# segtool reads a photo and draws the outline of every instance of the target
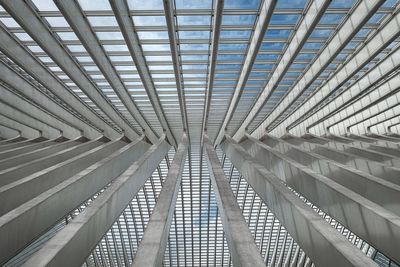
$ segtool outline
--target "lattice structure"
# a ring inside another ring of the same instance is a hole
[[[17,0],[0,0],[0,204],[0,264],[7,266],[154,266],[229,266],[242,264],[276,266],[372,266],[374,262],[381,266],[398,266],[400,259],[395,250],[400,247],[398,162],[399,158],[400,87],[400,4],[398,0]]]

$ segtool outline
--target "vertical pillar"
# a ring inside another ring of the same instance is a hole
[[[224,230],[232,260],[234,266],[250,266],[254,267],[259,266],[266,266],[255,243],[254,238],[251,233],[245,220],[227,179],[221,166],[216,153],[207,135],[204,135],[204,143],[209,171],[218,206],[220,212]]]
[[[172,218],[183,171],[188,148],[188,139],[186,133],[184,133],[177,150],[165,181],[153,212],[145,232],[133,261],[132,267],[151,266],[162,266],[163,259],[170,228]]]

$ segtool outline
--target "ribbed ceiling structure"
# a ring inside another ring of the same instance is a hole
[[[152,247],[151,233],[157,233],[163,217],[167,225],[158,253],[156,266],[222,266],[258,265],[275,266],[399,266],[400,258],[400,85],[400,0],[0,0],[0,266],[150,266],[145,247]]]

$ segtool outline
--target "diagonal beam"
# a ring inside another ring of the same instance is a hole
[[[136,33],[132,18],[129,14],[129,9],[125,0],[118,0],[112,1],[110,0],[110,4],[113,10],[126,43],[139,75],[155,112],[165,132],[169,142],[175,147],[177,147],[176,139],[173,134],[167,120],[155,87],[150,74],[140,43],[137,33]]]
[[[204,140],[204,134],[207,130],[208,119],[209,117],[210,104],[212,96],[216,65],[218,53],[219,41],[221,27],[222,21],[224,5],[224,0],[218,0],[215,5],[214,12],[213,16],[214,22],[212,30],[212,42],[210,50],[211,50],[211,54],[209,60],[207,85],[205,99],[203,114],[202,126],[201,135],[201,147]]]
[[[22,266],[31,266],[80,266],[86,258],[130,202],[142,187],[161,161],[166,155],[170,146],[165,140],[165,135],[163,135],[158,142],[149,148],[138,160],[119,176],[114,181],[96,200],[51,239]]]
[[[166,246],[170,230],[171,222],[174,213],[176,201],[182,177],[182,173],[184,168],[186,155],[188,150],[188,139],[186,134],[184,133],[180,142],[164,183],[156,204],[153,211],[149,222],[146,227],[146,230],[135,255],[132,267],[151,266],[162,266]]]
[[[83,153],[96,147],[99,143],[98,139],[90,141],[82,140],[82,138],[78,138],[66,142],[62,142],[57,148],[57,152],[48,156],[40,158],[35,158],[34,160],[9,168],[0,171],[0,186],[2,186],[13,182],[32,174],[41,171],[46,168],[53,166],[61,162],[63,162],[73,157]]]
[[[21,97],[9,90],[4,87],[5,86],[0,85],[1,97],[1,101],[3,101],[7,104],[14,107],[23,107],[23,111],[51,126],[62,131],[63,136],[69,139],[73,139],[81,136],[81,132],[79,129],[72,127],[55,117],[49,114],[43,110],[32,104],[25,99]]]
[[[293,160],[318,172],[336,182],[342,185],[363,197],[376,203],[395,214],[400,215],[400,207],[387,203],[394,203],[400,198],[400,186],[385,179],[364,172],[360,172],[360,168],[356,168],[339,163],[333,160],[328,159],[312,152],[308,152],[289,143],[284,140],[272,136],[267,134],[263,139],[263,143],[267,145],[292,159]]]
[[[26,140],[26,138],[19,136],[18,136],[4,140],[0,141],[0,148],[4,146],[5,144],[6,146],[13,143],[25,142]],[[19,131],[15,129],[15,131],[16,131],[18,132]]]
[[[46,67],[33,57],[31,53],[24,47],[2,27],[0,27],[0,50],[33,77],[74,110],[77,111],[99,129],[104,130],[104,135],[111,139],[119,138],[120,134],[89,108],[58,79]],[[79,128],[83,129],[86,137],[96,138],[100,134],[97,129],[78,119],[74,118],[66,112],[46,96],[29,83],[18,74],[17,74],[8,66],[4,62],[0,61],[0,79],[8,84],[43,107],[45,107],[56,115],[66,119],[74,125],[79,125]]]
[[[127,89],[120,79],[115,67],[113,66],[98,40],[89,23],[82,12],[77,1],[69,0],[57,0],[55,3],[78,37],[100,70],[131,115],[145,131],[145,134],[152,143],[157,141],[158,137],[144,117],[142,113],[136,105],[133,100]]]
[[[301,96],[302,92],[318,77],[336,56],[341,51],[381,5],[385,1],[379,0],[374,0],[370,1],[362,1],[334,36],[307,71],[286,96],[257,128],[251,135],[261,137],[268,126],[272,123]],[[320,100],[320,95],[326,95],[334,89],[341,85],[367,62],[372,58],[393,39],[393,32],[399,31],[398,25],[391,25],[381,32],[381,31],[362,49],[336,73],[330,77],[329,81],[312,97],[302,109],[298,109],[285,124],[288,125],[297,120],[300,116],[305,114],[314,104]],[[245,129],[242,129],[234,135],[235,141],[245,135]],[[393,30],[388,30],[390,26]]]
[[[393,132],[392,129],[393,128],[397,127],[400,123],[400,121],[395,123],[390,124],[389,122],[389,125],[387,127],[387,134],[388,136],[392,136],[397,138],[399,137],[397,133]]]
[[[395,110],[391,109],[387,111],[381,114],[380,115],[379,113],[380,117],[385,117],[385,119],[381,120],[380,118],[375,116],[367,123],[365,124],[370,124],[366,127],[368,135],[369,134],[373,134],[373,131],[372,133],[371,128],[377,127],[378,125],[383,124],[388,122],[392,122],[393,119],[398,119],[399,115],[400,116]],[[393,152],[396,156],[400,156],[400,152],[398,150],[398,146]]]
[[[0,146],[0,155],[8,150],[15,149],[20,149],[29,146],[33,144],[43,143],[48,141],[50,141],[45,138],[41,137],[33,139],[29,139],[19,142],[17,142],[6,144]],[[59,138],[62,139],[62,137]]]
[[[165,17],[166,17],[166,22],[168,30],[170,48],[171,52],[174,71],[177,88],[177,91],[179,99],[183,128],[184,132],[187,132],[190,141],[187,113],[185,97],[184,88],[180,68],[179,57],[178,44],[176,34],[177,31],[175,26],[173,2],[170,0],[163,0]]]
[[[37,138],[41,136],[41,134],[39,130],[28,126],[19,122],[18,122],[0,114],[0,123],[2,126],[16,131],[19,132],[20,136],[25,138],[32,139]]]
[[[363,133],[370,134],[370,126],[364,127],[368,124],[377,123],[377,124],[386,122],[392,120],[392,118],[388,116],[396,116],[395,113],[396,109],[400,104],[397,99],[397,94],[392,97],[388,100],[395,100],[394,105],[380,107],[379,109],[374,109],[370,110],[370,109],[365,110],[359,114],[357,120],[352,121],[350,125],[347,126],[347,133],[352,133],[351,129],[356,127],[359,134],[362,128]],[[328,128],[329,133],[333,133],[333,131]],[[385,103],[391,103],[390,101]]]
[[[262,165],[266,168],[290,187],[351,231],[386,255],[396,260],[400,258],[396,249],[400,244],[400,217],[377,204],[369,200],[327,177],[305,166],[300,164],[289,157],[271,148],[265,144],[251,136],[246,134],[247,139],[240,144],[250,153],[254,161]],[[376,225],[380,225],[377,229]]]
[[[40,120],[33,117],[18,109],[6,104],[0,100],[0,114],[20,123],[24,124],[32,128],[36,129],[40,131],[42,136],[49,139],[53,139],[62,136],[62,132],[56,128],[51,125],[47,124]]]
[[[305,128],[308,130],[318,124],[331,117],[331,120],[344,117],[346,115],[341,115],[344,109],[352,99],[354,97],[358,96],[363,93],[371,87],[377,84],[382,80],[388,77],[395,71],[399,69],[400,62],[396,59],[400,57],[400,49],[399,47],[393,51],[385,58],[380,61],[361,78],[355,83],[348,88],[341,94],[328,104],[323,106],[322,108],[309,116],[310,117],[304,118],[303,116],[287,127],[288,130],[296,128],[296,129]],[[316,94],[318,96],[318,100],[325,99],[334,88],[329,88],[328,92]],[[398,81],[396,82],[392,82],[391,91],[400,84]],[[385,90],[384,86],[380,86],[379,89],[372,89],[375,90],[379,90],[381,96]],[[391,23],[392,27],[398,24],[397,27],[400,27],[400,19],[397,19],[397,23]],[[364,99],[362,103],[363,106],[367,105],[369,100]],[[400,79],[398,73],[393,76],[398,79]],[[385,42],[387,43],[387,39],[382,39],[382,43]],[[352,104],[350,108],[354,108]],[[373,51],[372,49],[367,51]],[[359,62],[363,62],[360,59]],[[333,113],[332,110],[336,110]],[[380,37],[376,39],[379,40]]]
[[[185,91],[181,70],[179,48],[177,38],[177,31],[175,23],[175,13],[173,5],[175,1],[171,0],[163,0],[164,11],[168,32],[170,48],[174,72],[177,91],[178,96],[183,128],[183,130],[187,135],[190,144],[191,143],[190,134],[191,130],[189,127],[186,104]],[[188,148],[188,164],[190,183],[190,187],[192,187],[192,168],[191,145]],[[184,247],[184,255],[186,256],[186,244],[185,231],[184,231],[183,235],[185,239],[183,243]],[[191,220],[192,237],[193,237],[193,220]],[[190,202],[190,206],[193,207],[193,200],[191,197]],[[194,242],[192,238],[192,255],[194,253],[193,242]],[[193,211],[190,212],[193,218]],[[183,218],[183,222],[185,223],[185,218]],[[186,265],[186,257],[184,261]],[[194,258],[191,259],[194,261]]]
[[[13,1],[9,0],[1,0],[0,2],[6,11],[12,15],[13,17],[24,29],[58,65],[71,79],[109,118],[123,130],[125,135],[132,140],[138,137],[138,131],[129,124],[126,120],[112,105],[92,82],[79,65],[66,50],[63,46],[54,36],[49,29],[35,12],[28,4],[27,2],[20,0]],[[23,69],[28,69],[28,66],[22,65]],[[11,56],[16,52],[12,52]],[[101,124],[104,125],[104,120]],[[65,92],[65,87],[63,89]]]
[[[317,112],[300,123],[305,126],[307,132],[311,129],[318,126],[329,130],[329,129],[338,125],[343,125],[346,131],[345,124],[352,117],[358,116],[356,114],[361,114],[372,107],[386,100],[390,101],[390,99],[397,95],[400,95],[400,75],[393,75],[392,77],[375,87],[374,83],[370,84],[368,83],[366,88],[358,82],[328,104],[324,106]],[[379,91],[380,94],[376,94],[376,90]],[[319,117],[319,120],[317,117],[317,113]],[[372,86],[372,90],[369,90]]]
[[[218,159],[216,152],[207,135],[204,133],[204,141],[208,166],[210,177],[216,197],[218,207],[223,225],[225,235],[234,266],[253,266],[257,267],[266,266],[257,247],[254,239],[242,214],[242,212],[232,191],[231,187]]]
[[[69,142],[64,138],[63,137],[55,139],[34,143],[26,146],[14,148],[14,149],[4,151],[0,151],[0,170],[2,170],[28,162],[50,154],[55,150],[57,146]]]
[[[98,142],[96,147],[63,161],[55,164],[38,172],[29,174],[21,179],[0,187],[0,200],[3,204],[0,208],[0,216],[12,210],[37,196],[55,186],[98,161],[113,153],[127,144],[124,140],[117,140],[106,143]]]
[[[283,225],[300,246],[312,260],[316,266],[376,266],[376,264],[359,250],[356,246],[352,245],[344,236],[332,227],[310,207],[299,198],[275,175],[266,168],[255,161],[254,156],[249,153],[229,136],[225,136],[225,140],[222,146],[223,150],[235,166]],[[262,160],[269,160],[267,157]]]
[[[243,137],[247,127],[253,120],[272,94],[274,90],[286,73],[292,63],[300,51],[309,36],[330,4],[331,0],[314,0],[310,6],[304,18],[284,54],[278,64],[267,84],[257,99],[250,111],[234,136],[235,141]]]
[[[268,27],[274,9],[277,2],[277,0],[264,0],[262,5],[258,19],[251,40],[246,56],[240,75],[228,108],[221,126],[218,133],[217,137],[214,143],[218,145],[224,137],[225,131],[232,117],[240,98],[242,92],[245,86],[251,70],[264,38],[265,33]]]
[[[57,222],[65,217],[73,210],[99,191],[121,174],[149,148],[149,146],[142,137],[126,145],[105,158],[101,159],[84,170],[72,176],[58,185],[44,192],[38,196],[23,204],[12,211],[0,217],[0,247],[2,252],[0,255],[0,265],[9,259],[33,240]],[[66,266],[71,266],[66,260]],[[76,246],[79,250],[80,245]]]
[[[12,139],[16,137],[19,137],[20,133],[17,130],[4,126],[0,124],[0,135],[2,138],[6,138],[6,140]]]

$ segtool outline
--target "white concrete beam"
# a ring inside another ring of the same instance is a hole
[[[260,158],[256,160],[254,157],[255,145],[249,153],[229,136],[225,136],[225,140],[222,144],[223,149],[234,165],[271,210],[316,266],[377,266],[374,262],[361,252],[357,247],[353,245],[339,232],[332,227],[312,209],[308,206],[299,198],[280,180],[283,178],[276,175],[275,170],[271,170],[259,164],[258,161],[263,160],[270,160],[266,157]]]
[[[228,108],[214,144],[218,145],[224,137],[225,131],[232,117],[240,98],[242,92],[246,84],[248,78],[252,69],[253,65],[262,43],[276,4],[278,0],[264,0],[262,5],[258,19],[255,27],[241,72]]]
[[[0,125],[0,136],[7,139],[11,139],[16,137],[20,135],[19,131],[12,129],[2,125]]]
[[[138,137],[138,131],[132,127],[112,105],[100,91],[92,82],[78,64],[51,33],[48,28],[30,6],[25,1],[19,0],[1,0],[0,2],[4,8],[24,29],[59,66],[72,80],[109,118],[123,130],[125,135],[132,140]],[[7,54],[11,58],[17,57],[16,53],[12,47],[8,48],[12,52]],[[30,72],[28,65],[21,64],[22,68]],[[103,121],[99,124],[100,128],[104,127],[105,122]],[[62,90],[66,93],[65,86]]]
[[[0,114],[0,125],[16,131],[19,132],[21,137],[31,139],[41,137],[41,134],[39,130],[28,126]]]
[[[0,27],[0,50],[44,86],[73,109],[78,112],[92,123],[99,129],[104,130],[104,135],[111,139],[115,139],[120,137],[120,133],[107,124],[91,109],[87,106],[74,94],[42,64],[37,60],[13,37],[2,27]],[[47,96],[42,93],[20,76],[2,62],[0,60],[0,79],[8,84],[12,87],[31,99],[40,106],[44,107],[54,114],[64,119],[79,128],[84,130],[84,134],[89,138],[97,138],[101,133],[96,129],[86,123],[84,123],[62,108]]]
[[[23,266],[55,266],[59,267],[68,266],[80,266],[92,250],[123,211],[126,206],[135,196],[142,187],[161,161],[166,155],[170,147],[165,140],[165,135],[163,135],[156,144],[152,146],[134,163],[123,173],[89,206],[65,227],[61,230],[27,261]]]
[[[224,0],[215,1],[215,5],[214,9],[213,20],[212,36],[211,45],[210,49],[211,53],[209,57],[208,74],[206,92],[203,112],[203,116],[201,134],[201,146],[203,146],[204,134],[207,130],[208,118],[209,118],[210,104],[212,97],[215,75],[216,64],[218,55],[219,40],[221,28],[223,14],[224,4]]]
[[[364,0],[357,6],[349,17],[340,28],[310,67],[292,89],[257,128],[251,135],[259,139],[265,133],[265,129],[281,115],[302,93],[320,74],[346,45],[375,12],[384,1],[380,0]],[[393,39],[393,34],[397,34],[398,30],[391,25],[388,27],[384,27],[385,31],[378,33],[377,37],[371,40],[345,65],[328,80],[309,101],[288,118],[285,121],[284,125],[279,126],[279,129],[274,130],[273,133],[280,133],[281,136],[285,131],[285,127],[296,120],[307,112],[316,103],[334,89],[351,76],[362,66],[374,56]],[[234,139],[238,140],[246,133],[243,130],[234,135]],[[259,109],[263,105],[258,105]]]
[[[250,231],[228,181],[214,148],[207,135],[204,135],[205,155],[207,160],[210,177],[212,183],[218,206],[218,210],[220,214],[223,225],[223,227],[233,265],[236,266],[260,267],[265,265],[264,261],[255,242],[254,238]]]
[[[362,239],[389,257],[397,261],[400,261],[400,256],[395,248],[400,247],[400,217],[377,204],[365,198],[351,190],[327,177],[295,161],[289,157],[271,148],[260,141],[248,135],[245,136],[249,139],[241,143],[251,155],[253,159],[273,173],[285,183],[316,206],[328,214]]]
[[[70,126],[57,118],[34,105],[0,85],[1,94],[2,96],[1,101],[3,101],[8,105],[14,107],[14,108],[23,107],[23,112],[26,113],[40,121],[41,121],[50,126],[61,131],[63,136],[69,139],[73,139],[78,137],[82,135],[83,131]]]
[[[129,13],[129,8],[126,1],[122,0],[109,0],[110,4],[113,10],[118,23],[125,40],[125,42],[128,48],[144,87],[154,110],[163,128],[166,132],[167,137],[172,146],[177,147],[177,143],[167,120],[157,92],[154,84],[143,53],[142,48],[131,17]]]
[[[100,44],[99,41],[86,18],[82,12],[77,2],[72,0],[56,0],[55,3],[84,46],[89,54],[113,89],[132,117],[140,126],[145,132],[145,134],[152,143],[157,142],[158,136],[151,127],[135,103],[131,95],[129,94],[127,89],[121,80],[116,70]]]
[[[175,25],[175,14],[172,0],[163,0],[164,10],[168,31],[170,47],[173,65],[176,83],[178,96],[180,105],[181,115],[182,119],[183,129],[188,135],[190,141],[190,131],[188,123],[186,104],[184,89],[184,86],[181,75],[181,70],[179,56],[178,48],[178,44],[176,36],[177,31]]]
[[[144,234],[134,258],[134,260],[131,267],[153,266],[156,267],[162,266],[166,246],[170,230],[171,223],[175,208],[176,201],[179,189],[181,183],[182,173],[185,165],[185,161],[188,149],[188,139],[186,134],[184,133],[182,137],[169,170],[161,191],[158,197],[156,205],[152,213]]]
[[[58,221],[65,217],[70,212],[111,182],[144,153],[148,149],[149,145],[141,138],[123,147],[107,157],[100,160],[84,170],[76,174],[54,187],[46,191],[10,212],[0,217],[0,248],[2,252],[0,255],[0,264],[5,262],[48,229]],[[69,261],[64,261],[65,266],[72,266]],[[79,250],[83,248],[79,245],[74,248]]]

